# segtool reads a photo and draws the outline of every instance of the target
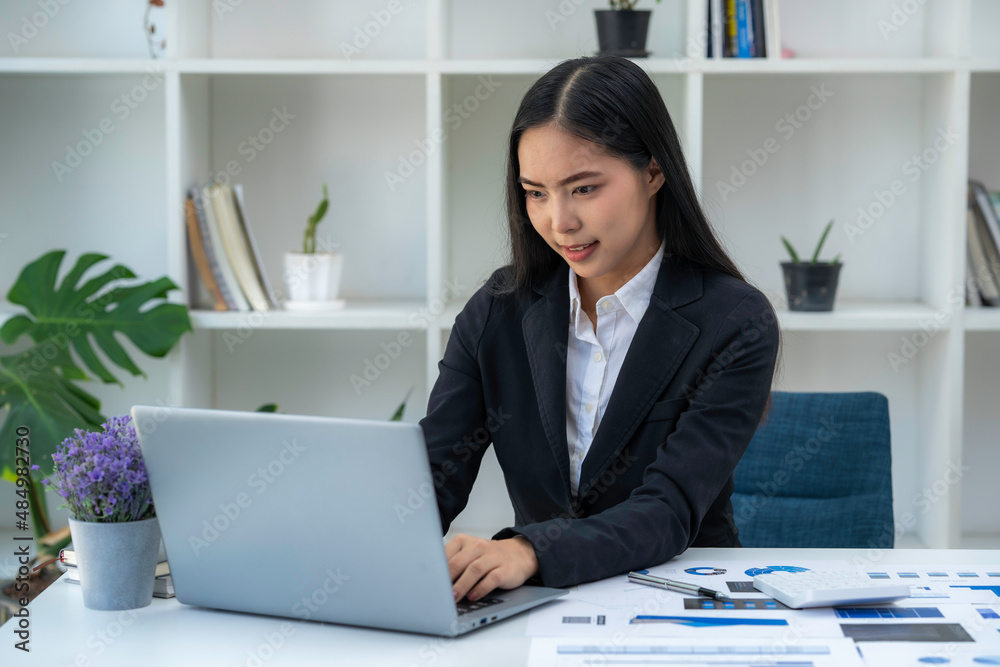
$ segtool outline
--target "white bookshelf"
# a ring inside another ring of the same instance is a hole
[[[69,249],[67,264],[84,251],[102,251],[149,279],[167,274],[183,289],[173,300],[208,303],[187,258],[182,212],[185,191],[235,162],[267,271],[278,286],[282,251],[294,248],[326,181],[332,205],[318,232],[345,251],[342,312],[217,313],[202,307],[191,310],[195,331],[164,361],[137,357],[150,379],[126,379],[126,390],[94,385],[106,414],[124,413],[136,402],[249,409],[274,400],[284,412],[387,418],[412,386],[405,421],[422,418],[455,315],[493,269],[505,263],[502,176],[506,134],[520,98],[537,77],[562,60],[597,51],[593,6],[582,4],[555,21],[559,8],[524,0],[502,3],[406,2],[360,53],[348,59],[340,51],[388,2],[235,3],[224,15],[209,0],[177,0],[165,8],[168,57],[150,61],[141,29],[143,4],[118,0],[99,12],[67,3],[15,54],[10,44],[0,47],[0,279],[0,294],[6,294],[22,264],[57,246]],[[703,57],[704,1],[653,2],[647,59],[635,59],[656,81],[674,121],[706,211],[739,267],[777,306],[785,345],[775,389],[799,391],[881,391],[890,398],[895,512],[915,514],[917,522],[900,543],[935,547],[1000,546],[1000,519],[987,501],[1000,474],[996,396],[1000,314],[954,303],[965,272],[965,182],[970,175],[1000,189],[1000,48],[996,41],[1000,10],[993,0],[924,3],[886,38],[878,22],[892,18],[893,0],[782,0],[781,41],[798,53],[792,59],[708,60]],[[828,219],[837,220],[823,255],[841,252],[844,265],[834,312],[801,314],[786,309],[779,263],[786,258],[779,234],[808,253]],[[490,449],[469,505],[452,529],[487,535],[513,521],[502,476]],[[62,181],[50,165],[107,117],[116,128]],[[906,188],[852,243],[845,228],[896,179]],[[769,136],[780,145],[735,191],[725,195],[718,189]],[[267,126],[277,108],[295,117],[250,159],[244,141]],[[39,4],[18,0],[0,10],[0,33],[17,32]],[[113,101],[146,83],[142,98],[124,119],[112,110]],[[385,173],[397,170],[401,156],[414,167],[395,190],[386,186]],[[937,495],[949,463],[961,459],[969,470]],[[935,159],[915,179],[904,163],[929,149]],[[360,390],[353,382],[370,364],[379,372]],[[803,113],[813,89],[833,94]],[[941,150],[933,148],[941,130],[958,137]],[[779,130],[779,120],[797,112],[809,117]],[[928,489],[934,502],[918,501]]]

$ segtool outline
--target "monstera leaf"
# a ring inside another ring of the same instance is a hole
[[[97,429],[105,419],[99,412],[100,402],[73,382],[91,379],[70,351],[74,351],[84,367],[104,382],[123,384],[108,370],[92,345],[92,339],[111,362],[134,375],[144,375],[115,337],[116,333],[124,334],[141,351],[153,357],[164,357],[184,333],[192,329],[185,305],[162,302],[144,311],[139,310],[153,299],[164,299],[176,286],[167,278],[135,285],[114,286],[115,281],[137,277],[131,270],[120,264],[80,285],[84,272],[109,256],[95,253],[83,254],[57,287],[56,280],[65,251],[50,252],[25,267],[7,296],[9,302],[24,306],[31,315],[16,315],[0,326],[0,338],[10,345],[26,333],[36,344],[21,354],[0,357],[0,408],[9,408],[0,431],[0,442],[13,443],[17,426],[29,427],[32,461],[48,471],[56,444],[72,434],[74,428]],[[8,479],[13,466],[15,447],[0,447],[0,467]]]

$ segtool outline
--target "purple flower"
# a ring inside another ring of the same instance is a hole
[[[101,426],[101,432],[86,432],[81,429],[74,429],[74,436],[64,440],[52,456],[55,466],[52,474],[41,482],[51,487],[68,502],[60,507],[68,507],[75,520],[97,522],[120,522],[146,519],[156,515],[136,433],[129,414],[111,418]]]

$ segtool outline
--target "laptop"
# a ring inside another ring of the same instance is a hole
[[[566,594],[567,590],[526,585],[511,590],[497,589],[479,601],[455,603],[423,431],[417,423],[174,407],[135,405],[131,410],[150,485],[177,600],[188,605],[300,619],[454,637],[498,621]]]

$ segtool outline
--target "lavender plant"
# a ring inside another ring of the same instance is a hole
[[[74,436],[64,439],[52,456],[54,467],[52,474],[41,482],[54,489],[67,502],[59,507],[67,507],[77,521],[110,523],[142,520],[155,516],[149,484],[136,433],[130,415],[111,418],[101,425],[102,432],[88,432],[78,428],[74,430]]]

